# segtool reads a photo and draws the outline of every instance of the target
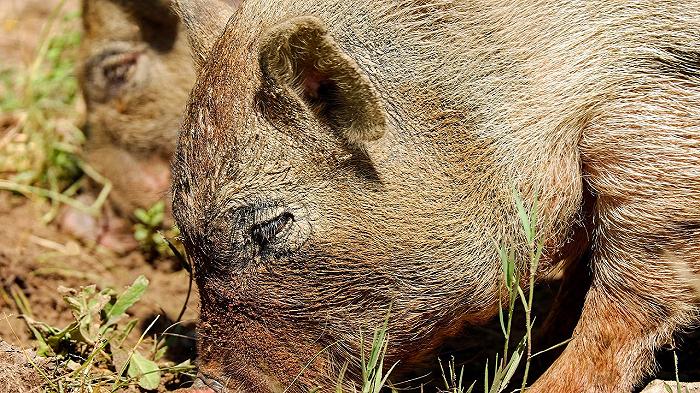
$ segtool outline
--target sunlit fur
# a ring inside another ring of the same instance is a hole
[[[196,32],[213,29],[193,4],[215,6],[204,0],[180,0],[178,6],[196,48],[212,48],[190,98],[174,163],[174,211],[188,249],[196,261],[202,311],[199,327],[202,370],[239,391],[277,391],[292,383],[308,361],[309,366],[288,392],[322,384],[330,390],[337,366],[358,353],[359,334],[378,327],[391,306],[389,364],[400,359],[399,374],[419,362],[433,359],[435,348],[466,324],[484,322],[497,310],[501,279],[496,247],[502,243],[527,255],[513,200],[515,190],[529,202],[539,199],[539,237],[546,242],[545,259],[539,269],[544,275],[561,260],[589,265],[594,279],[573,339],[556,363],[535,384],[530,392],[629,392],[653,366],[653,351],[670,341],[672,333],[694,321],[695,311],[688,276],[700,269],[700,1],[612,1],[311,1],[245,1],[218,38]],[[323,23],[340,51],[326,56],[351,58],[376,89],[387,119],[382,139],[351,146],[293,91],[266,78],[260,69],[260,45],[279,24],[297,16],[313,16]],[[236,218],[236,208],[252,204],[279,203],[290,206],[299,222],[309,223],[311,235],[298,251],[283,257],[262,259],[241,246],[245,240]]]

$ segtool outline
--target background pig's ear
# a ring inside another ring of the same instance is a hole
[[[169,7],[170,0],[82,0],[82,15],[83,25],[86,37],[97,39],[105,39],[109,41],[122,41],[126,42],[141,41],[157,51],[166,52],[172,49],[177,39],[179,22],[177,15]]]
[[[330,35],[319,19],[312,17],[297,17],[277,25],[271,29],[262,43],[260,51],[260,64],[265,79],[269,82],[279,84],[288,88],[296,94],[313,110],[320,120],[338,130],[350,144],[355,145],[378,139],[383,135],[385,126],[385,114],[378,95],[372,84],[353,59],[344,53]]]
[[[170,8],[170,0],[82,0],[82,19],[84,31],[78,72],[81,88],[91,113],[94,104],[107,102],[117,97],[124,97],[140,93],[145,81],[149,79],[153,61],[158,61],[161,55],[178,50],[177,46],[180,35],[180,26],[178,17]]]
[[[237,5],[241,1],[203,0],[174,0],[173,8],[180,17],[186,27],[195,63],[199,70],[206,59],[211,48],[216,40],[224,30],[226,25],[234,10],[229,4]]]

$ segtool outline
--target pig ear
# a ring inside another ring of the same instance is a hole
[[[211,48],[223,31],[234,10],[229,4],[236,5],[241,1],[231,1],[225,2],[221,0],[173,0],[173,8],[180,18],[186,27],[195,63],[198,69],[202,66],[208,55]]]
[[[379,97],[371,82],[354,60],[344,53],[330,35],[320,20],[314,17],[297,17],[277,25],[270,30],[262,43],[260,51],[260,65],[265,79],[289,89],[299,96],[315,113],[320,120],[338,130],[351,145],[360,145],[364,142],[376,140],[383,135],[386,121]]]
[[[171,50],[177,39],[179,22],[178,18],[169,8],[168,0],[82,0],[82,15],[83,25],[86,37],[95,39],[99,38],[105,38],[110,41],[131,41],[137,38],[159,52],[166,52]]]

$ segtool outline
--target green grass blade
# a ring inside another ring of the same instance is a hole
[[[118,298],[107,314],[107,322],[102,326],[101,331],[103,333],[111,326],[118,322],[125,314],[127,310],[137,302],[138,302],[145,292],[149,284],[148,279],[142,275],[135,280],[133,284],[124,291]]]

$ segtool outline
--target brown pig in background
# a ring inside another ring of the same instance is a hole
[[[101,217],[97,218],[69,210],[62,221],[67,230],[86,240],[93,241],[117,251],[125,251],[135,247],[129,220],[135,209],[149,207],[161,200],[169,201],[170,181],[170,161],[174,152],[182,114],[190,90],[194,82],[195,74],[190,48],[178,17],[170,7],[171,0],[82,0],[82,13],[84,33],[80,54],[79,79],[87,109],[86,126],[87,142],[83,153],[87,162],[113,184],[108,204]],[[234,7],[239,4],[239,0],[219,0]],[[82,196],[89,202],[89,196]]]
[[[137,207],[147,206],[164,197],[169,184],[169,161],[174,151],[181,115],[187,95],[194,82],[193,68],[185,36],[181,33],[178,17],[168,8],[168,1],[83,0],[83,16],[85,32],[82,46],[80,79],[87,106],[88,143],[85,150],[89,161],[116,185],[113,199],[121,212],[130,213]]]
[[[63,217],[62,224],[69,231],[87,240],[93,241],[118,251],[124,251],[135,246],[127,218],[138,208],[147,208],[168,195],[170,184],[169,162],[173,155],[182,112],[190,89],[194,82],[194,68],[186,38],[178,18],[166,0],[82,0],[84,34],[79,61],[79,78],[87,108],[86,127],[87,142],[84,151],[86,161],[113,184],[107,207],[98,219],[69,209]]]
[[[545,243],[538,279],[566,260],[593,277],[573,338],[557,361],[531,386],[530,393],[631,392],[654,365],[654,351],[671,341],[673,333],[697,321],[696,298],[689,281],[700,269],[700,1],[592,1],[327,0],[247,1],[235,12],[210,0],[179,0],[176,7],[189,31],[200,73],[188,103],[173,167],[173,211],[195,265],[201,301],[199,329],[200,373],[208,388],[222,392],[302,392],[320,385],[323,391],[333,390],[343,363],[359,353],[360,334],[380,327],[391,305],[386,366],[399,361],[396,378],[413,365],[435,357],[435,348],[468,324],[481,323],[493,316],[504,293],[498,244],[517,250],[523,280],[527,280],[528,249],[512,198],[516,189],[531,207],[537,195],[539,223],[536,236]]]

